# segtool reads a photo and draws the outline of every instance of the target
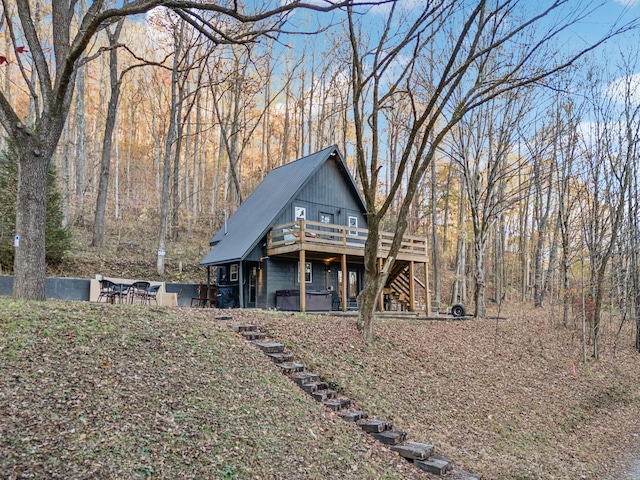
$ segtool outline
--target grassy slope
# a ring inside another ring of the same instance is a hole
[[[631,325],[625,325],[620,334],[617,358],[613,358],[612,345],[618,326],[614,320],[603,327],[603,358],[582,365],[579,337],[576,331],[557,326],[559,314],[552,311],[514,309],[506,313],[508,320],[433,321],[415,320],[381,320],[377,326],[377,341],[370,347],[360,341],[352,319],[325,317],[256,314],[265,329],[289,346],[302,361],[322,371],[324,379],[359,401],[360,406],[383,418],[392,419],[398,428],[409,431],[409,437],[435,444],[462,467],[493,479],[576,479],[583,475],[590,479],[629,479],[630,462],[640,456],[640,355],[634,351]]]
[[[232,333],[227,324],[213,321],[213,311],[183,309],[167,310],[130,306],[56,302],[36,303],[15,302],[5,298],[0,301],[0,478],[197,478],[253,478],[276,479],[309,478],[426,478],[384,448],[304,395],[252,346]]]
[[[275,339],[285,342],[302,361],[376,417],[392,420],[414,440],[432,442],[460,466],[493,479],[571,479],[585,475],[590,479],[623,479],[632,458],[640,452],[640,357],[632,350],[630,326],[622,328],[616,360],[611,351],[616,322],[605,325],[603,359],[581,366],[579,338],[574,330],[557,327],[554,311],[507,311],[508,320],[426,321],[388,319],[378,322],[376,344],[362,345],[351,318],[233,310],[233,322],[214,321],[215,310],[168,309],[55,302],[29,304],[0,300],[0,478],[146,478],[258,478],[273,479],[354,478],[428,478],[294,388],[259,351],[230,332],[228,323],[249,321],[261,324]]]

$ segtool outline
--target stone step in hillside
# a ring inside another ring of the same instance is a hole
[[[401,444],[391,446],[391,449],[399,454],[403,457],[412,460],[425,460],[433,454],[434,446],[430,444],[421,443],[412,441],[408,441]]]
[[[309,383],[305,383],[300,386],[305,392],[310,394],[315,392],[319,390],[323,390],[328,388],[328,385],[324,382],[311,382]]]
[[[323,402],[336,398],[337,392],[333,390],[329,389],[322,389],[311,393],[312,397],[317,401],[322,403]]]
[[[372,435],[379,441],[384,444],[389,445],[396,445],[406,441],[407,433],[402,431],[394,430],[386,430],[379,433],[373,433]]]
[[[282,353],[285,348],[283,344],[275,342],[255,342],[255,346],[256,345],[265,353]]]
[[[287,362],[283,363],[278,363],[277,365],[285,375],[286,373],[287,375],[304,371],[304,365],[296,362]]]
[[[441,456],[435,455],[431,455],[428,459],[424,460],[414,460],[414,465],[415,465],[422,470],[440,476],[444,475],[448,472],[453,468],[453,463],[451,459]]]
[[[392,430],[393,426],[392,422],[374,419],[366,420],[367,421],[358,422],[358,424],[365,432],[370,433],[379,433],[388,430]]]
[[[408,441],[406,432],[394,430],[392,422],[375,419],[368,419],[368,413],[352,407],[351,400],[346,398],[337,398],[337,392],[329,388],[325,382],[320,381],[318,375],[304,371],[304,365],[295,362],[292,354],[284,352],[285,347],[282,343],[263,341],[267,335],[260,332],[257,326],[252,324],[237,324],[232,326],[234,332],[241,334],[245,339],[251,341],[267,355],[278,367],[282,372],[286,374],[303,390],[327,408],[337,413],[346,421],[356,422],[362,429],[403,457],[413,462],[416,467],[429,473],[441,476],[446,475],[449,480],[480,480],[480,476],[461,470],[454,470],[452,461],[445,457],[433,454],[434,446],[430,444]],[[219,317],[219,319],[232,320],[228,317]]]
[[[344,398],[340,399],[333,399],[323,402],[324,405],[331,410],[338,411],[344,409],[350,408],[351,404],[351,400]]]
[[[345,421],[352,422],[356,422],[362,419],[366,419],[368,416],[368,412],[360,410],[355,411],[341,412],[337,414],[342,417]]]
[[[306,372],[308,373],[303,373],[292,375],[291,378],[297,385],[301,387],[303,384],[317,382],[318,380],[318,375],[311,373]]]
[[[257,325],[253,324],[238,324],[232,326],[234,332],[238,333],[245,332],[254,332],[258,331]]]
[[[268,353],[267,355],[270,359],[276,363],[285,363],[293,361],[293,355],[289,353],[281,352],[283,353]]]
[[[262,340],[265,338],[265,334],[255,331],[244,331],[240,333],[245,339],[249,341]]]

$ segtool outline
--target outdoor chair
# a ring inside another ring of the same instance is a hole
[[[157,299],[157,295],[161,285],[159,284],[157,285],[151,285],[147,290],[145,296],[145,302],[150,305],[152,299],[156,304],[157,305],[158,304]]]
[[[128,297],[129,290],[132,286],[130,284],[118,283],[113,283],[113,300],[117,299],[119,303],[123,303]]]
[[[193,307],[194,303],[199,307],[205,307],[207,302],[207,286],[205,285],[200,285],[197,287],[198,293],[198,297],[192,297],[191,300],[191,307]]]
[[[114,299],[117,294],[115,290],[115,283],[109,280],[103,279],[99,281],[101,286],[99,295],[97,301],[100,302],[104,298],[106,302],[110,303],[114,303]]]
[[[150,283],[146,281],[135,281],[131,286],[129,290],[130,303],[134,304],[137,298],[142,304],[147,303],[147,292],[150,287]]]

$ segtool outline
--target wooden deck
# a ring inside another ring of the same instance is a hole
[[[268,235],[267,248],[267,255],[272,256],[293,254],[302,250],[327,254],[346,255],[350,257],[364,257],[364,247],[368,234],[368,229],[357,228],[333,224],[329,224],[307,220],[289,223],[273,227]],[[425,262],[428,256],[426,238],[414,236],[404,236],[398,255],[397,260],[406,261]],[[385,259],[388,254],[393,240],[393,234],[389,232],[381,232],[378,248],[378,256]]]

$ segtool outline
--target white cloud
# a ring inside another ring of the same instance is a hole
[[[625,104],[628,97],[632,104],[640,104],[640,73],[636,73],[628,76],[618,78],[606,85],[603,89],[603,94],[617,103],[621,104]]]
[[[624,6],[629,7],[633,7],[639,4],[640,2],[640,0],[612,0],[616,3],[622,4]]]

